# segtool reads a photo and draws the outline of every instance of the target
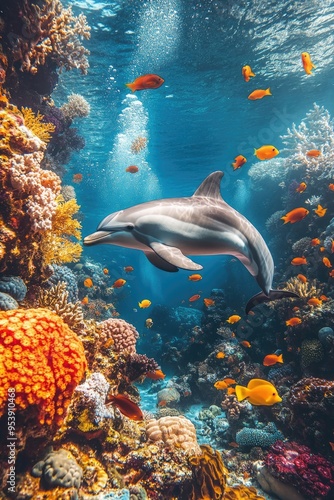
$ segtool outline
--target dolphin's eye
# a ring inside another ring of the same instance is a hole
[[[134,229],[134,225],[132,224],[130,224],[126,226],[126,229],[130,231],[132,231]]]

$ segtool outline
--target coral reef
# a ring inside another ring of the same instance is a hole
[[[6,293],[0,292],[0,310],[4,310],[5,311],[15,309],[17,309],[19,306],[18,302],[12,297],[8,294]]]
[[[315,498],[319,499],[326,498],[330,499],[334,489],[334,466],[326,459],[320,455],[313,454],[307,446],[301,445],[295,442],[287,442],[277,441],[270,449],[264,461],[270,473],[281,481],[294,487],[307,498]]]
[[[66,282],[66,290],[68,293],[68,298],[67,298],[69,302],[76,302],[78,299],[78,286],[74,272],[70,268],[64,265],[60,266],[55,264],[51,266],[53,271],[52,277],[51,275],[46,284],[56,285],[60,282]]]
[[[316,339],[307,339],[302,341],[300,355],[301,353],[301,368],[304,370],[311,365],[320,363],[324,357],[324,351],[320,340]]]

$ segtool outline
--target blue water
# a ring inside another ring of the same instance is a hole
[[[248,218],[267,239],[264,223],[274,210],[264,209],[257,193],[252,192],[247,172],[256,159],[252,151],[263,144],[274,144],[280,151],[283,146],[280,136],[294,123],[298,124],[315,103],[324,106],[334,115],[333,84],[334,36],[333,32],[334,2],[325,0],[296,2],[284,1],[212,1],[168,0],[105,2],[96,0],[63,2],[65,6],[71,5],[75,14],[84,13],[92,29],[91,40],[84,45],[91,51],[89,72],[85,77],[76,72],[62,73],[53,97],[57,105],[64,103],[71,92],[81,93],[91,105],[91,116],[76,123],[87,147],[72,156],[64,182],[70,183],[74,173],[81,173],[84,181],[75,187],[83,216],[83,236],[93,232],[100,220],[110,213],[134,204],[163,197],[190,196],[209,173],[217,169],[225,171],[221,192],[226,201]],[[252,294],[258,291],[257,285],[242,265],[227,256],[195,258],[204,267],[202,282],[189,283],[186,270],[170,275],[153,267],[140,252],[105,245],[84,249],[83,255],[101,263],[118,277],[121,266],[132,265],[136,272],[127,280],[128,293],[118,306],[121,316],[139,326],[147,316],[147,311],[138,309],[137,301],[147,298],[155,305],[178,306],[191,295],[200,292],[209,297],[211,289],[229,287],[238,294],[241,309]],[[158,73],[166,81],[158,90],[131,93],[124,84],[145,73]],[[303,50],[310,52],[316,68],[312,75],[306,75],[302,67],[300,54]],[[254,88],[271,88],[272,97],[250,102],[246,97]],[[138,156],[129,151],[132,140],[139,136],[148,137],[148,145]],[[243,168],[233,172],[231,163],[237,154],[243,154],[249,159]],[[241,67],[249,63],[257,76],[247,83],[242,78]],[[125,168],[132,164],[138,165],[139,172],[133,175],[126,173]]]

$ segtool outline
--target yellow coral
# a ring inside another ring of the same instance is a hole
[[[266,499],[262,496],[258,495],[257,492],[256,488],[252,487],[248,487],[243,485],[239,485],[237,486],[231,487],[227,487],[224,494],[224,500],[264,500]]]
[[[24,120],[25,126],[44,142],[49,142],[51,138],[51,133],[55,131],[55,126],[51,123],[47,123],[43,122],[44,115],[43,115],[38,111],[37,115],[33,112],[31,108],[26,108],[22,107],[21,110]]]
[[[74,198],[65,202],[63,196],[57,196],[58,205],[52,220],[52,230],[45,235],[41,245],[41,249],[45,265],[52,264],[58,264],[72,262],[77,262],[80,258],[82,251],[82,246],[78,243],[71,241],[72,236],[79,241],[81,238],[81,225],[79,221],[73,217],[78,211],[80,207]]]
[[[192,485],[192,491],[189,497],[190,500],[221,500],[224,496],[228,471],[224,465],[220,454],[218,451],[214,450],[208,445],[201,445],[202,454],[192,456],[189,460],[194,469],[194,473],[195,479]]]

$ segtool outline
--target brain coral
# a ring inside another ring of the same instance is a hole
[[[157,442],[162,441],[164,445],[172,449],[175,448],[181,448],[187,452],[187,453],[196,455],[201,454],[201,450],[197,442],[196,431],[194,426],[191,421],[182,416],[168,416],[157,419],[151,419],[147,421],[146,430],[147,436],[149,441]]]
[[[6,410],[8,388],[15,388],[15,404],[18,409],[25,409],[36,404],[38,410],[38,419],[41,424],[60,424],[73,392],[83,377],[86,369],[86,361],[82,344],[78,337],[63,321],[59,316],[47,309],[19,309],[0,312],[0,417]]]
[[[139,336],[137,331],[134,326],[121,319],[111,318],[100,323],[101,328],[101,340],[106,341],[110,338],[112,338],[114,342],[114,347],[116,352],[122,352],[126,351],[131,354],[136,354],[136,341]]]
[[[61,449],[57,451],[50,451],[42,460],[35,464],[32,470],[32,475],[36,477],[42,477],[46,484],[52,487],[60,486],[66,488],[74,487],[78,488],[80,487],[83,474],[82,468],[79,466],[74,457],[70,452],[64,449]]]

